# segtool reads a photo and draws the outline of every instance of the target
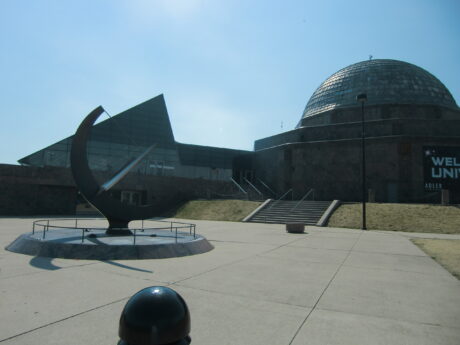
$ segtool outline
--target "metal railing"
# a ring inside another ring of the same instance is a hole
[[[292,188],[290,189],[286,192],[279,198],[277,199],[272,203],[271,203],[267,209],[267,210],[271,209],[274,205],[278,204],[279,202],[280,201],[286,196],[293,191]]]
[[[257,178],[257,179],[262,186],[263,186],[272,193],[272,194],[276,199],[276,194],[277,196],[276,192],[275,192],[263,181],[259,178]]]
[[[290,189],[281,196],[281,197],[277,199],[277,201],[281,200],[290,193],[292,194],[293,191],[292,188]]]
[[[289,212],[293,212],[301,203],[303,201],[312,193],[313,193],[313,201],[314,199],[314,190],[313,188],[309,190],[296,204],[293,208],[291,208]]]
[[[133,236],[133,245],[136,245],[136,237],[144,236],[155,237],[169,237],[171,236],[158,235],[158,232],[167,231],[174,233],[175,242],[177,243],[179,237],[187,235],[187,232],[182,231],[182,229],[188,229],[188,236],[192,236],[196,240],[196,224],[173,221],[168,221],[147,219],[145,220],[141,220],[141,228],[136,228],[122,229],[132,231],[132,235],[126,235],[122,237],[126,237]],[[32,235],[39,233],[41,240],[45,240],[48,232],[53,229],[58,230],[65,230],[81,232],[81,243],[83,244],[86,238],[85,233],[92,232],[105,232],[108,227],[78,226],[79,219],[75,218],[76,219],[58,219],[50,221],[49,219],[34,220],[33,224]],[[168,225],[153,227],[145,227],[144,224],[146,221],[151,222],[165,223]],[[64,221],[72,222],[72,226],[65,226],[61,224],[54,225],[50,222],[62,222]],[[80,219],[80,221],[96,220],[101,221],[104,219],[97,218],[93,219],[89,218]],[[138,233],[142,231],[142,235]]]
[[[243,188],[242,188],[240,184],[238,184],[232,177],[231,180],[238,188],[238,189],[246,195],[247,198],[248,194]]]
[[[244,179],[243,177],[244,181],[258,193],[263,200],[263,193],[260,192],[249,180],[244,177]]]

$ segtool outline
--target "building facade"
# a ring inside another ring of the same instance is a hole
[[[232,177],[232,163],[234,157],[246,152],[245,151],[196,145],[183,144],[175,141],[163,95],[160,95],[97,124],[93,127],[90,140],[88,144],[88,159],[91,170],[98,172],[114,172],[118,170],[131,159],[138,156],[148,147],[155,144],[155,148],[136,168],[137,174],[160,176],[171,176],[189,178],[193,179],[197,178],[226,181]],[[23,158],[18,161],[21,165],[41,167],[70,167],[70,152],[73,135]]]
[[[292,130],[255,141],[253,151],[246,151],[178,143],[174,138],[164,98],[160,95],[95,125],[88,143],[88,160],[93,173],[100,183],[109,179],[131,159],[138,156],[149,146],[156,144],[154,150],[112,190],[113,197],[132,204],[155,204],[160,213],[182,201],[197,198],[278,198],[287,193],[294,199],[300,199],[313,188],[316,200],[362,201],[362,179],[365,178],[370,200],[381,202],[440,202],[440,190],[449,190],[452,202],[460,203],[460,110],[448,89],[434,76],[422,68],[402,61],[380,59],[360,62],[344,68],[327,78],[312,95],[296,127]],[[73,213],[76,205],[84,202],[78,193],[70,172],[70,149],[73,141],[71,136],[19,160],[20,166],[0,165],[0,214],[28,214]],[[364,129],[366,161],[366,175],[362,176],[362,135]],[[356,96],[363,93],[368,96],[363,109],[356,100]]]
[[[366,183],[372,199],[384,202],[423,202],[438,201],[440,189],[449,189],[453,199],[460,203],[460,110],[447,88],[435,77],[421,68],[405,62],[394,60],[369,60],[349,66],[335,73],[323,82],[311,97],[296,128],[290,131],[256,141],[251,166],[257,179],[263,181],[280,195],[292,188],[296,200],[313,188],[317,199],[324,200],[338,199],[346,201],[360,201],[362,193],[361,154],[363,125],[361,104],[355,99],[358,94],[364,93],[368,96],[364,106],[364,125],[366,164]],[[436,166],[437,161],[446,163]]]
[[[94,176],[100,184],[108,180],[129,161],[139,156],[148,147],[155,144],[154,149],[124,179],[111,189],[112,196],[126,203],[140,205],[155,205],[159,214],[185,200],[198,198],[225,197],[245,197],[232,180],[234,158],[248,152],[246,151],[179,143],[175,141],[163,95],[153,98],[93,126],[88,146],[88,162]],[[0,164],[0,214],[72,214],[77,209],[84,211],[88,206],[83,198],[79,195],[70,171],[70,154],[73,135],[19,160],[20,166]]]

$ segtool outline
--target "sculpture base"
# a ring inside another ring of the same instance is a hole
[[[153,259],[179,257],[204,253],[214,248],[203,236],[179,232],[176,238],[175,233],[168,230],[147,231],[143,233],[138,230],[136,236],[116,235],[106,235],[104,230],[97,232],[93,231],[89,232],[71,231],[67,229],[47,231],[43,239],[43,232],[25,233],[5,248],[12,252],[35,256],[58,258],[94,260],[118,260]]]
[[[106,230],[105,234],[109,236],[133,236],[133,232],[127,228],[110,228],[110,227]]]

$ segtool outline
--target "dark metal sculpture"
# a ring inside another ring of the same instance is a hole
[[[100,105],[90,113],[81,123],[74,136],[71,149],[71,169],[76,184],[84,198],[97,209],[107,218],[109,225],[106,234],[113,235],[131,235],[131,231],[128,228],[128,223],[132,220],[146,219],[152,217],[154,213],[154,208],[150,205],[140,206],[127,204],[111,197],[108,190],[119,181],[143,159],[154,147],[153,145],[149,147],[138,157],[130,161],[111,178],[101,186],[94,177],[89,167],[87,156],[87,144],[92,126],[100,115],[105,111]]]

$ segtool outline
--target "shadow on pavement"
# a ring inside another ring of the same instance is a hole
[[[30,261],[29,264],[34,267],[47,270],[57,270],[62,268],[58,266],[57,266],[52,263],[53,258],[45,257],[41,257],[35,256],[37,257],[33,257]]]

